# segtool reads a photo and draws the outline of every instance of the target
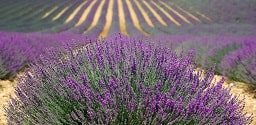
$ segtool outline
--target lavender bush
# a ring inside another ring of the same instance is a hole
[[[0,54],[1,58],[0,62],[0,73],[0,79],[12,77],[26,65],[34,56],[34,49],[30,49],[33,47],[28,44],[19,39],[18,39],[14,37],[1,37],[0,44]],[[25,53],[31,53],[31,56],[30,56]]]
[[[77,44],[84,45],[86,44],[85,40],[90,39],[86,36],[70,34],[57,34],[49,35],[51,34],[27,33],[27,34],[11,32],[0,32],[0,79],[11,79],[20,71],[27,67],[30,63],[34,63],[40,55],[45,53],[45,49],[51,47],[56,47],[65,46],[68,44],[72,45],[72,42],[76,42]],[[72,41],[72,39],[74,39],[77,41]],[[74,44],[71,46],[75,47]]]
[[[172,124],[176,125],[185,124],[191,125],[198,124],[202,125],[207,124],[237,124],[242,125],[249,124],[252,118],[243,113],[243,102],[236,97],[229,94],[229,90],[222,88],[223,79],[215,85],[212,84],[214,75],[211,71],[204,74],[195,71],[195,65],[193,62],[193,52],[177,55],[167,48],[158,47],[141,41],[130,38],[117,35],[87,46],[82,49],[54,50],[49,49],[48,56],[41,56],[39,62],[31,67],[19,80],[18,86],[15,91],[15,97],[12,97],[8,107],[6,109],[9,124],[112,124]]]
[[[248,83],[254,87],[256,87],[256,52],[255,48],[256,46],[256,42],[251,41],[247,41],[243,43],[242,47],[241,47],[235,51],[232,52],[224,57],[223,60],[220,65],[223,70],[224,68],[224,73],[231,78],[236,80],[241,81]]]
[[[166,35],[156,35],[158,36],[145,37],[142,39],[152,42],[157,43],[162,46],[167,46],[173,49],[177,52],[190,50],[194,50],[196,54],[195,60],[199,68],[207,69],[212,68],[213,65],[217,66],[214,73],[227,76],[230,80],[240,81],[244,82],[255,87],[256,80],[255,77],[256,72],[255,68],[255,53],[256,37],[251,35],[235,36],[202,36],[180,35],[174,35],[170,36]]]

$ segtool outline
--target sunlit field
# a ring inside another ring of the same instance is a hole
[[[98,124],[117,125],[121,124],[138,125],[234,125],[256,125],[256,0],[195,0],[191,1],[187,0],[64,0],[0,0],[0,125],[7,125],[62,124],[72,125],[89,124]]]

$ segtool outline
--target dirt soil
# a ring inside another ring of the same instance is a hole
[[[248,113],[249,116],[252,112],[254,115],[254,117],[256,114],[256,90],[251,90],[249,86],[247,84],[239,82],[232,81],[226,80],[225,84],[224,82],[224,87],[231,87],[231,93],[235,95],[240,95],[239,98],[241,98],[245,97],[245,112],[249,112]],[[8,81],[0,81],[0,86],[2,86],[0,89],[0,125],[5,125],[7,124],[6,117],[3,110],[3,105],[6,105],[8,101],[9,97],[9,95],[14,95],[14,88],[16,85],[16,80],[12,81],[14,82]],[[253,120],[254,121],[250,124],[252,125],[256,125],[256,117],[255,116]],[[218,82],[221,78],[221,76],[215,76],[215,78]]]
[[[244,103],[245,101],[245,106],[244,111],[248,113],[247,114],[249,117],[253,112],[253,118],[254,116],[252,123],[249,125],[256,125],[256,90],[253,90],[252,87],[248,86],[249,85],[241,82],[238,82],[234,81],[226,80],[223,86],[227,88],[227,87],[231,87],[231,92],[229,92],[233,95],[239,95],[239,99],[241,99],[245,98]],[[215,76],[215,79],[219,82],[222,77],[220,76]]]
[[[14,89],[16,86],[17,81],[16,83],[16,81],[10,82],[12,81],[0,81],[0,125],[6,125],[7,123],[6,118],[3,107],[5,105],[8,103],[9,95],[14,95]]]

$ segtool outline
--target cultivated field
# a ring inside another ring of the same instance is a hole
[[[167,124],[182,125],[213,124],[256,125],[256,66],[256,0],[227,0],[223,1],[213,0],[118,0],[0,0],[0,124],[118,124]],[[195,74],[200,69],[204,74]],[[223,83],[223,88],[219,89],[219,83]],[[244,97],[245,106],[240,100]],[[225,77],[225,81],[221,81],[221,76]],[[225,89],[232,87],[230,92]],[[128,86],[121,86],[126,82]],[[250,117],[251,112],[255,115]],[[10,99],[9,95],[15,98]],[[237,101],[235,96],[239,96]],[[217,84],[210,85],[212,82]]]

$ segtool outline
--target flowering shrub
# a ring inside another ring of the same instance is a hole
[[[0,54],[1,58],[0,69],[0,76],[1,80],[3,78],[11,77],[23,68],[34,56],[34,49],[31,48],[33,47],[25,42],[22,42],[22,40],[14,37],[7,37],[3,36],[0,40]],[[25,53],[31,53],[31,56],[27,54]]]
[[[177,52],[190,50],[194,50],[196,54],[195,60],[199,67],[205,69],[209,69],[214,65],[216,66],[215,73],[224,75],[233,80],[240,81],[244,82],[250,85],[255,86],[256,81],[255,76],[256,72],[255,67],[256,62],[255,61],[255,53],[256,37],[251,35],[247,36],[196,36],[186,35],[188,36],[180,35],[174,35],[170,36],[166,35],[159,35],[148,38],[142,38],[145,40],[156,43],[162,46],[166,46],[170,48],[175,49]]]
[[[243,43],[242,47],[241,47],[235,51],[232,52],[224,57],[222,62],[221,63],[221,68],[224,69],[225,72],[224,73],[231,78],[236,80],[243,81],[250,84],[255,87],[256,87],[256,49],[255,51],[256,45],[256,41],[252,42],[250,41],[248,41]]]
[[[207,124],[237,124],[242,125],[250,123],[252,117],[247,117],[243,111],[242,101],[229,94],[229,90],[222,88],[223,79],[215,85],[211,84],[213,79],[213,73],[207,72],[204,76],[199,72],[195,72],[195,65],[193,62],[193,52],[177,55],[166,48],[154,46],[144,42],[130,38],[121,36],[116,36],[89,45],[82,49],[75,50],[70,49],[65,51],[52,50],[48,52],[48,56],[41,56],[40,60],[27,71],[19,80],[18,86],[15,91],[15,97],[12,98],[6,110],[9,124],[174,124],[178,125],[182,124],[198,124],[202,125]]]
[[[209,44],[211,44],[211,49],[208,49],[206,55],[206,57],[204,61],[203,67],[206,68],[210,68],[208,67],[215,64],[216,66],[216,72],[220,74],[224,72],[223,71],[219,66],[222,61],[222,60],[224,56],[229,54],[230,52],[234,51],[240,47],[243,41],[246,41],[243,39],[236,40],[235,41],[236,37],[221,37],[211,40]],[[215,42],[213,42],[213,40],[217,41]]]
[[[54,47],[67,46],[65,45],[70,44],[69,46],[75,47],[76,45],[77,44],[82,45],[86,44],[85,40],[90,39],[86,37],[81,35],[67,34],[53,34],[55,35],[46,34],[30,33],[26,34],[11,32],[0,32],[0,79],[10,79],[13,77],[20,71],[26,67],[31,63],[35,62],[39,56],[40,55],[45,53],[45,49],[50,47]],[[75,44],[73,44],[72,39],[76,39],[76,44]]]

